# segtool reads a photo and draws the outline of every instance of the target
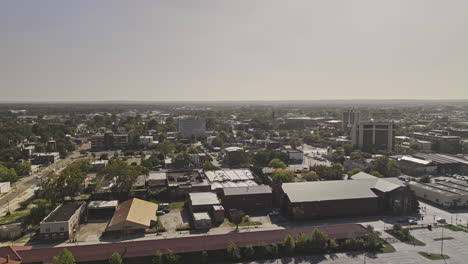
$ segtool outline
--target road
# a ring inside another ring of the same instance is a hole
[[[80,156],[79,151],[84,148],[88,148],[90,146],[85,144],[81,146],[74,151],[67,157],[45,168],[41,168],[36,172],[29,176],[20,178],[16,183],[12,184],[11,191],[4,195],[0,197],[0,214],[2,215],[8,211],[9,208],[10,212],[19,207],[19,203],[32,197],[34,193],[34,189],[40,182],[40,177],[44,177],[53,170],[57,171],[62,169],[69,165],[72,161]]]

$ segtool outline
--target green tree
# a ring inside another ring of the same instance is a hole
[[[190,155],[186,152],[181,152],[177,154],[173,162],[173,166],[178,169],[187,169],[191,163],[190,159]]]
[[[301,232],[297,237],[296,240],[296,249],[299,251],[304,253],[307,252],[307,247],[310,241],[310,236],[307,235]]]
[[[290,255],[294,253],[295,249],[295,242],[294,238],[290,235],[289,235],[285,237],[283,241],[282,246],[284,250],[285,254]]]
[[[208,260],[209,256],[207,252],[208,251],[202,251],[200,254],[200,263],[208,263]]]
[[[275,185],[276,184],[291,182],[294,180],[294,176],[295,176],[294,172],[288,170],[282,169],[277,169],[273,171],[272,176],[272,181]]]
[[[103,170],[103,174],[111,177],[116,181],[112,187],[112,191],[118,195],[121,200],[127,199],[138,176],[149,173],[147,169],[141,166],[130,166],[124,161],[117,159],[110,161],[106,169]]]
[[[109,155],[106,153],[104,153],[100,155],[100,160],[108,160],[109,159]]]
[[[30,211],[28,217],[27,215],[24,221],[26,225],[35,225],[40,223],[53,209],[53,204],[46,200],[42,199],[37,199],[32,202],[33,205],[35,205]]]
[[[350,177],[358,173],[359,173],[363,171],[359,168],[355,168],[353,169],[348,171],[347,173],[349,177]]]
[[[180,260],[180,256],[176,255],[171,249],[168,249],[166,254],[165,257],[166,264],[177,264]]]
[[[17,180],[17,175],[15,169],[6,167],[0,166],[0,181],[5,182],[13,182]]]
[[[208,161],[205,161],[203,165],[203,170],[208,171],[213,170],[217,170],[222,169],[218,166],[215,166],[215,165]]]
[[[431,179],[430,181],[430,176],[426,175],[425,175],[419,178],[419,180],[420,183],[430,183]]]
[[[164,264],[164,256],[160,250],[157,250],[154,257],[152,259],[152,264]]]
[[[377,158],[372,162],[372,169],[370,170],[377,172],[385,177],[396,177],[400,175],[400,170],[399,170],[397,162],[395,160],[391,160],[386,156],[382,156]]]
[[[172,142],[168,141],[163,141],[163,142],[159,144],[159,148],[161,152],[162,153],[163,153],[165,157],[169,154],[175,151],[175,146]]]
[[[234,261],[237,261],[241,259],[241,252],[239,248],[235,243],[231,242],[228,246],[227,249],[227,253],[230,258]]]
[[[69,250],[65,248],[59,255],[54,257],[52,261],[53,263],[54,264],[76,264],[75,259],[73,255]]]
[[[287,166],[283,161],[277,158],[272,159],[269,163],[268,166],[269,167],[279,169],[285,169]]]
[[[123,264],[123,262],[122,258],[120,254],[116,252],[114,252],[111,256],[111,258],[109,260],[109,264]]]
[[[317,229],[314,229],[311,235],[310,244],[311,251],[315,253],[322,253],[326,251],[328,238],[326,234]]]
[[[247,259],[249,259],[253,257],[255,253],[255,251],[252,245],[253,244],[247,244],[243,249],[243,257]]]
[[[364,244],[365,248],[371,252],[377,252],[381,249],[383,245],[382,241],[377,234],[373,233],[368,235],[367,235],[364,241]]]
[[[318,181],[319,179],[318,175],[313,171],[309,171],[311,172],[306,172],[301,174],[302,178],[307,181],[309,182],[312,181]]]
[[[18,176],[26,176],[30,174],[31,172],[31,163],[29,162],[20,162],[22,163],[17,163],[15,166],[15,170]]]
[[[222,148],[224,144],[224,143],[223,139],[219,137],[215,137],[212,141],[212,143],[211,143],[213,147],[218,147]]]

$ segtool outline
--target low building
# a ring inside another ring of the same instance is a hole
[[[148,187],[163,187],[167,185],[167,174],[164,172],[150,172],[148,177],[147,178],[147,183]]]
[[[193,213],[193,218],[194,228],[198,230],[209,229],[212,227],[212,221],[210,215],[206,212],[196,212],[198,213]]]
[[[431,175],[437,172],[437,166],[432,161],[428,160],[421,159],[409,156],[402,156],[402,157],[398,159],[398,165],[401,171],[405,174],[412,176],[419,176],[428,174]]]
[[[19,238],[23,235],[24,228],[22,227],[22,223],[12,223],[8,224],[0,225],[0,241],[11,241],[15,240]]]
[[[96,172],[106,168],[107,164],[108,164],[108,160],[96,160],[91,163],[91,167],[90,170],[94,172]]]
[[[440,181],[433,183],[426,183],[410,182],[409,187],[415,192],[416,196],[422,199],[426,200],[444,207],[451,208],[468,208],[468,183],[461,181],[451,180],[449,181]]]
[[[106,229],[107,234],[108,233],[133,234],[144,233],[146,229],[148,229],[157,224],[157,219],[156,212],[158,208],[157,204],[145,201],[137,198],[133,198],[133,199],[123,202],[117,207],[113,216],[111,220]]]
[[[205,171],[204,173],[208,181],[211,186],[211,190],[217,192],[220,196],[222,193],[222,189],[232,187],[250,187],[259,185],[255,181],[255,177],[252,172],[248,169],[222,169],[224,170]]]
[[[117,200],[114,200],[110,201],[90,201],[87,207],[87,218],[90,219],[100,219],[105,218],[112,217],[118,205],[118,201]]]
[[[6,193],[10,191],[11,187],[10,189],[10,182],[0,182],[0,194]]]
[[[39,235],[41,239],[46,240],[65,240],[72,239],[74,236],[82,215],[85,209],[85,203],[81,202],[73,202],[71,203],[63,203],[51,212],[40,224],[40,229]]]
[[[155,145],[159,142],[155,141],[154,142],[153,136],[140,136],[139,139],[139,143],[144,147],[150,147]]]
[[[303,152],[298,150],[297,150],[290,149],[282,151],[285,152],[288,156],[289,162],[292,163],[301,163],[303,162],[304,154]]]
[[[223,162],[224,162],[229,165],[233,166],[237,166],[241,164],[243,161],[246,154],[244,149],[240,147],[228,147],[226,148],[225,149],[225,156]]]
[[[133,187],[136,189],[144,189],[146,188],[147,176],[145,175],[139,175],[136,179],[134,183],[133,182]]]
[[[196,193],[190,193],[189,196],[189,207],[192,212],[207,212],[211,211],[214,205],[221,205],[221,203],[216,194],[217,193],[209,192],[198,192]]]
[[[445,135],[438,133],[422,133],[416,132],[411,135],[412,137],[419,140],[427,141],[431,142],[431,148],[433,151],[445,153],[453,153],[453,154],[461,152],[461,136],[451,136]]]
[[[413,157],[424,160],[432,162],[437,168],[437,174],[444,175],[460,174],[464,174],[468,173],[468,160],[458,157],[452,155],[435,153],[418,153],[413,155]]]
[[[413,213],[417,208],[417,202],[413,193],[409,188],[396,178],[378,178],[374,179],[348,180],[310,182],[288,183],[282,184],[280,192],[280,205],[281,209],[286,216],[295,219],[309,219],[331,217],[375,215],[382,213],[393,214],[402,214]]]
[[[31,163],[34,165],[46,165],[51,164],[57,162],[60,158],[60,154],[57,152],[53,152],[49,153],[35,153],[32,155],[32,159]]]
[[[272,193],[272,188],[266,185],[258,185],[260,186],[244,187],[239,187],[223,188],[223,194],[221,198],[223,207],[227,210],[234,209],[239,209],[245,212],[250,212],[267,211],[271,210],[273,198]]]
[[[207,161],[209,161],[209,156],[205,153],[196,153],[194,154],[190,154],[190,159],[193,164],[198,168],[202,168],[204,163]]]

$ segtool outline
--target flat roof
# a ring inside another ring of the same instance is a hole
[[[210,215],[206,212],[199,212],[197,213],[193,213],[193,216],[195,221],[200,220],[211,220],[211,219]]]
[[[464,183],[465,182],[453,181],[438,181],[440,182],[432,183],[425,183],[411,182],[411,185],[431,191],[443,194],[447,196],[468,196],[468,184]]]
[[[270,186],[264,185],[258,185],[260,186],[240,187],[232,187],[224,188],[223,191],[225,196],[245,195],[254,194],[271,194],[272,190]]]
[[[88,207],[88,209],[108,208],[117,207],[118,203],[118,201],[116,200],[113,200],[109,201],[93,201],[89,202]]]
[[[47,216],[42,222],[47,223],[51,222],[55,222],[68,221],[72,215],[74,215],[77,210],[81,207],[83,203],[81,201],[80,203],[76,202],[71,202],[69,203],[63,203],[60,205]]]
[[[409,156],[402,156],[400,159],[400,160],[407,161],[423,165],[428,165],[432,163],[432,161],[430,160],[426,160]]]
[[[442,154],[434,153],[418,153],[413,155],[415,157],[426,160],[432,161],[439,164],[452,164],[461,163],[468,164],[468,160],[465,160],[460,158]]]
[[[148,180],[166,180],[167,178],[167,174],[164,172],[150,172],[148,178]]]
[[[292,203],[337,200],[357,199],[374,198],[378,197],[372,189],[378,190],[382,192],[388,192],[400,187],[404,186],[404,184],[396,178],[378,178],[374,179],[344,180],[309,182],[283,183],[281,187]]]
[[[191,199],[191,204],[195,206],[200,205],[215,205],[220,204],[220,202],[216,194],[217,193],[209,192],[198,192],[196,193],[189,193],[190,201]]]

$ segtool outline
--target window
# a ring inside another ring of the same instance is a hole
[[[46,232],[50,232],[50,228],[46,228],[45,230]]]
[[[60,227],[60,231],[63,232],[65,231],[64,227]]]

